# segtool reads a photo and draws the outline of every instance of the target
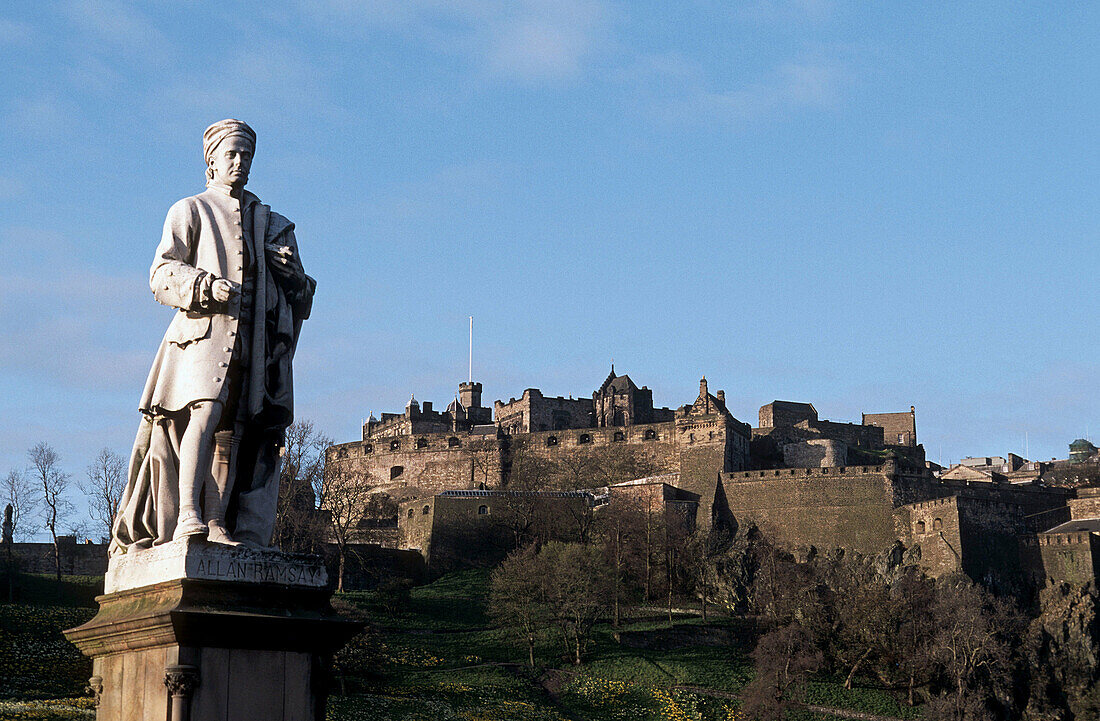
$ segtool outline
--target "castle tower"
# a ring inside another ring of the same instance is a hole
[[[470,381],[460,383],[459,388],[459,402],[465,409],[481,408],[481,400],[483,385],[480,383]]]

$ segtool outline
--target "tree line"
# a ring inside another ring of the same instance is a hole
[[[127,481],[127,462],[109,447],[101,449],[78,477],[67,471],[58,452],[48,442],[40,442],[27,450],[27,466],[9,470],[0,487],[0,506],[10,506],[10,532],[15,542],[25,541],[42,531],[48,532],[53,549],[54,570],[59,583],[62,575],[62,553],[59,539],[69,535],[78,538],[93,536],[106,543],[109,539]],[[334,441],[316,428],[310,420],[293,423],[286,431],[280,475],[280,487],[273,544],[287,552],[322,553],[328,537],[335,540],[338,549],[341,587],[345,554],[356,524],[370,501],[363,487],[349,474],[325,470],[325,451]],[[80,507],[76,502],[78,494],[85,501]]]
[[[800,703],[808,681],[817,674],[835,679],[847,688],[866,683],[898,694],[932,721],[976,721],[990,719],[1100,719],[1100,597],[1094,587],[1052,586],[1035,597],[998,596],[960,574],[931,580],[899,544],[874,557],[811,550],[801,559],[774,545],[754,527],[680,535],[661,530],[663,586],[657,594],[645,585],[646,530],[637,510],[610,505],[588,539],[533,541],[510,554],[492,571],[489,611],[501,629],[510,634],[530,667],[535,667],[537,642],[556,637],[563,660],[581,664],[598,622],[618,626],[625,606],[652,608],[653,595],[719,607],[724,614],[754,620],[758,633],[751,656],[755,673],[741,694],[746,713],[757,720],[780,719]]]

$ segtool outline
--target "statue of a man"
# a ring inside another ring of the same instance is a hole
[[[291,364],[302,321],[308,317],[316,282],[302,270],[291,221],[275,213],[245,189],[255,148],[256,134],[246,123],[230,119],[213,124],[204,132],[203,149],[207,167],[207,190],[171,206],[150,272],[150,285],[156,301],[178,309],[158,350],[140,404],[142,418],[129,466],[128,481],[113,528],[111,554],[148,547],[190,535],[205,535],[210,541],[264,547],[271,543],[279,484],[280,450],[293,413]]]

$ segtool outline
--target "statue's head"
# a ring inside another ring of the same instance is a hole
[[[206,129],[203,136],[203,147],[207,168],[206,172],[208,181],[214,181],[236,189],[243,188],[247,181],[255,149],[256,134],[247,124],[240,120],[226,119],[213,124]]]

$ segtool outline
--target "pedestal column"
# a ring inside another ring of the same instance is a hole
[[[65,632],[68,639],[93,660],[94,676],[89,685],[99,689],[96,721],[323,721],[331,655],[361,629],[361,624],[339,617],[331,608],[326,572],[319,557],[255,551],[213,543],[191,537],[143,551],[133,551],[111,559],[98,614],[88,623]]]

